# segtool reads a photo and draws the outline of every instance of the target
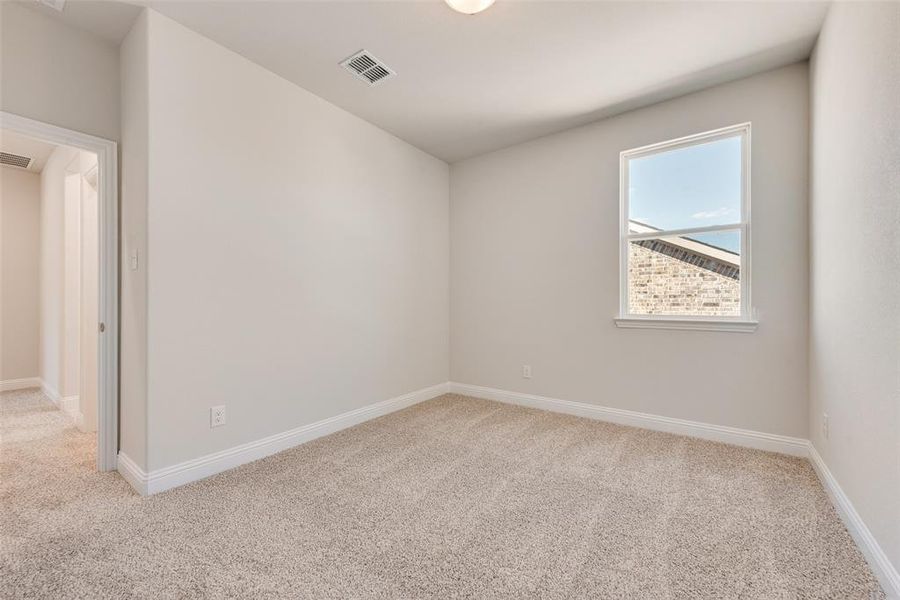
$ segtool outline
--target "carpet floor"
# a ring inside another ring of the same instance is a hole
[[[885,597],[805,460],[449,394],[173,491],[142,499],[116,474],[94,472],[95,436],[82,433],[37,390],[0,393],[0,595],[4,598],[369,598],[814,599],[864,599]]]

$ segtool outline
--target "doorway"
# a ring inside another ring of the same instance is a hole
[[[81,432],[96,432],[96,469],[107,472],[116,468],[118,444],[118,285],[117,148],[114,142],[0,111],[0,135],[3,139],[4,211],[4,305],[3,365],[0,369],[0,391],[40,388],[40,392],[70,416]],[[36,170],[39,189],[38,242],[29,239],[34,215],[28,212],[33,199],[24,197],[34,185]],[[37,303],[25,301],[31,282],[31,262],[37,271]],[[37,336],[37,360],[32,360],[32,336]],[[38,247],[37,257],[28,257],[24,249]],[[29,153],[37,154],[44,164],[35,164]],[[31,327],[35,314],[38,325],[36,333]],[[21,230],[12,219],[21,218]]]

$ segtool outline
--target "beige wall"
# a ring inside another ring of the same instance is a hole
[[[147,113],[149,117],[146,274],[148,289],[147,469],[153,470],[258,439],[448,380],[448,166],[151,10],[148,25]],[[227,406],[227,426],[209,428],[209,408],[220,403]],[[131,186],[126,158],[125,187]]]
[[[0,381],[39,377],[39,274],[40,240],[40,175],[10,167],[0,167]]]
[[[814,445],[895,567],[900,569],[900,237],[900,22],[900,3],[835,3],[831,8],[812,60],[811,274],[810,331],[811,368],[810,373],[811,404],[809,430]],[[826,440],[822,427],[822,413],[829,414],[829,435]]]
[[[638,110],[582,127],[454,164],[451,170],[451,376],[454,381],[791,436],[807,437],[807,212],[808,76],[806,64],[797,64]],[[619,302],[619,151],[747,121],[752,121],[753,294],[761,325],[754,334],[710,332],[616,329],[613,321]],[[524,364],[532,365],[533,379],[521,378]]]
[[[91,35],[66,25],[18,3],[2,1],[0,5],[0,110],[108,139],[119,140],[118,50],[103,42]]]

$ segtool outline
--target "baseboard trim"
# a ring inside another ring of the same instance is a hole
[[[119,451],[117,455],[117,471],[132,487],[136,491],[142,496],[148,495],[148,475],[129,457],[123,452]]]
[[[74,421],[76,426],[80,428],[83,426],[83,416],[80,411],[79,402],[79,396],[75,395],[62,398],[58,391],[41,380],[40,385],[42,391],[56,406],[61,411],[68,415]]]
[[[622,409],[613,408],[480,386],[451,382],[449,386],[452,393],[482,398],[510,404],[574,415],[623,425],[665,432],[801,457],[808,457],[808,441],[804,439],[655,415]]]
[[[41,379],[40,384],[41,390],[56,406],[61,408],[61,401],[62,399],[58,391],[42,380]]]
[[[78,395],[60,398],[57,403],[60,410],[68,415],[74,421],[76,426],[79,428],[83,427],[84,419],[83,415],[80,410],[80,399]]]
[[[11,391],[33,388],[40,388],[42,384],[40,377],[30,377],[28,378],[23,378],[0,381],[0,392]]]
[[[824,488],[828,494],[839,515],[879,581],[888,598],[895,599],[900,599],[900,575],[880,546],[831,472],[811,441],[808,450],[810,460]]]
[[[282,451],[298,445],[436,397],[448,392],[449,384],[445,382],[373,404],[307,425],[171,466],[146,473],[124,453],[119,453],[118,470],[137,492],[143,495],[150,495],[191,483]]]

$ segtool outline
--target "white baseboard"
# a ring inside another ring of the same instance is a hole
[[[72,418],[78,428],[82,427],[83,423],[83,416],[80,411],[79,398],[77,395],[73,396],[61,397],[58,391],[47,384],[46,382],[40,381],[40,386],[43,393],[63,412]]]
[[[37,388],[41,387],[42,383],[40,377],[31,377],[27,378],[23,378],[0,381],[0,392],[20,390],[21,389]]]
[[[79,398],[76,394],[72,396],[63,397],[58,399],[58,402],[60,409],[68,413],[72,413],[78,411],[79,403]]]
[[[61,397],[58,391],[42,380],[40,380],[40,384],[41,390],[54,404],[60,407]]]
[[[117,471],[140,495],[144,496],[148,495],[148,475],[131,459],[127,455],[120,451],[117,455]]]
[[[699,422],[595,405],[479,386],[450,382],[450,391],[454,393],[539,409],[568,414],[629,426],[665,432],[802,457],[808,456],[808,441],[804,439]]]
[[[839,515],[879,581],[888,598],[895,599],[900,599],[900,576],[848,498],[812,443],[809,443],[809,458],[824,488],[830,497]]]
[[[150,495],[202,479],[279,452],[312,440],[436,397],[448,392],[449,383],[442,383],[310,424],[172,466],[152,471],[147,473],[121,451],[118,455],[118,470],[140,495]]]
[[[68,396],[68,397],[59,398],[58,405],[61,411],[62,411],[72,418],[76,425],[79,429],[83,427],[84,419],[82,412],[80,410],[80,401],[79,396]]]

